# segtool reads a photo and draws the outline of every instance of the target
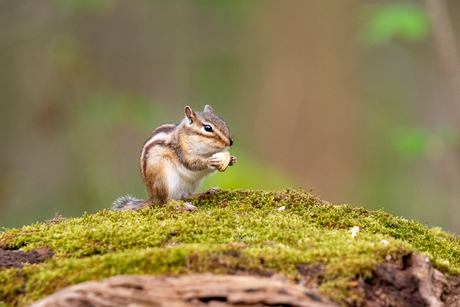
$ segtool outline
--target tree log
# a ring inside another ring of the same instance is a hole
[[[132,307],[151,306],[187,307],[192,306],[249,306],[253,307],[264,306],[334,307],[339,306],[323,297],[313,290],[298,285],[294,285],[268,278],[249,276],[221,275],[204,274],[202,275],[182,275],[176,276],[150,275],[122,275],[111,277],[101,281],[90,281],[66,288],[32,304],[30,307],[74,307],[79,306],[109,307],[128,306]]]

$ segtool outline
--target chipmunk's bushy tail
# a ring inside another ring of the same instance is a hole
[[[116,211],[120,211],[137,210],[135,211],[148,207],[151,203],[147,200],[140,200],[133,197],[129,195],[121,197],[120,197],[116,200],[113,202],[112,209]]]

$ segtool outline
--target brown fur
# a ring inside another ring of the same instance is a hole
[[[177,123],[169,123],[161,125],[154,130],[144,144],[145,145],[149,140],[155,136],[160,133],[165,133],[167,134],[173,131],[178,125]]]
[[[169,189],[166,174],[166,165],[176,165],[180,164],[192,171],[204,170],[208,168],[208,162],[205,158],[192,151],[197,142],[202,143],[210,148],[217,149],[216,152],[221,149],[232,145],[232,142],[227,125],[222,119],[214,115],[211,107],[205,106],[205,112],[195,112],[188,105],[185,109],[185,113],[190,123],[180,126],[174,123],[165,124],[158,127],[152,132],[149,138],[145,143],[140,159],[142,177],[146,185],[149,196],[149,199],[144,201],[138,200],[129,196],[120,198],[114,203],[114,208],[118,210],[124,210],[144,208],[153,204],[164,204],[168,202]],[[217,130],[229,140],[221,139],[217,133],[207,134],[202,132],[202,128],[207,123],[213,124],[214,130]],[[161,138],[150,143],[149,140],[161,133],[172,134],[172,138],[167,142]]]
[[[191,170],[203,170],[208,167],[205,159],[199,158],[183,149],[187,146],[186,145],[183,139],[182,133],[179,132],[169,145],[173,152],[175,156],[177,161],[188,169]]]
[[[147,189],[149,195],[149,199],[150,203],[155,204],[163,204],[167,203],[168,199],[168,186],[167,181],[165,177],[163,163],[152,165],[150,164],[146,169],[146,179],[145,181]]]
[[[157,140],[151,143],[145,148],[143,156],[141,156],[141,171],[144,182],[148,181],[147,180],[147,172],[148,160],[151,151],[154,146],[161,146],[161,147],[165,146],[165,141],[163,140]]]

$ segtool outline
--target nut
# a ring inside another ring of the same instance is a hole
[[[218,170],[221,172],[225,171],[228,166],[230,162],[230,153],[227,151],[223,152],[220,152],[213,155],[213,157],[214,157],[218,158],[221,162],[221,164],[217,167],[217,171]]]

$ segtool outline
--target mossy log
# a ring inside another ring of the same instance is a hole
[[[370,211],[345,205],[330,204],[307,192],[290,190],[280,192],[272,191],[230,190],[190,201],[199,209],[195,212],[182,211],[183,202],[172,202],[168,205],[144,209],[139,212],[116,212],[108,210],[74,219],[54,219],[46,223],[39,223],[19,229],[6,229],[0,236],[0,279],[0,306],[25,306],[68,286],[118,275],[176,275],[204,273],[219,275],[254,275],[267,278],[276,276],[306,289],[314,288],[323,296],[345,306],[458,306],[460,287],[460,239],[437,228],[430,229],[415,221],[409,221],[381,211]],[[8,265],[2,265],[2,259],[8,259]],[[25,257],[16,262],[14,257]]]

